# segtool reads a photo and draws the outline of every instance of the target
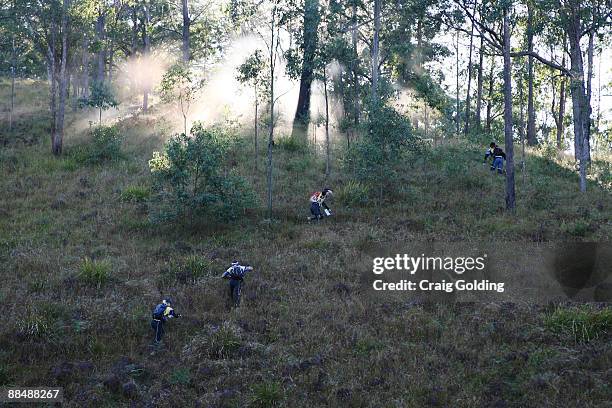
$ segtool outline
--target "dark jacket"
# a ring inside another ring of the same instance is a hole
[[[502,157],[505,161],[506,159],[506,155],[502,149],[496,146],[493,150],[489,149],[485,154],[484,160],[486,161],[490,156],[493,158]]]

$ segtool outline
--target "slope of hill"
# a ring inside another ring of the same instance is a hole
[[[608,304],[533,304],[521,302],[431,302],[415,298],[376,298],[366,295],[357,266],[370,246],[442,241],[542,243],[560,241],[609,241],[612,234],[610,191],[593,181],[586,195],[578,192],[577,176],[562,162],[540,151],[529,151],[525,176],[517,175],[517,215],[504,213],[504,180],[481,166],[482,147],[453,139],[434,149],[428,149],[406,161],[400,189],[356,208],[345,204],[355,193],[347,189],[351,178],[335,166],[328,184],[336,189],[335,217],[317,224],[307,223],[309,193],[322,186],[324,163],[311,153],[289,149],[280,141],[275,149],[275,222],[262,222],[263,212],[255,211],[233,224],[180,227],[152,225],[149,220],[151,182],[147,162],[170,132],[163,121],[127,118],[120,125],[125,137],[122,159],[93,165],[81,160],[82,146],[90,143],[86,132],[68,131],[64,157],[51,157],[43,118],[34,116],[20,121],[17,135],[1,134],[6,142],[0,154],[0,279],[5,322],[0,329],[0,385],[65,387],[67,406],[371,406],[605,406],[611,400],[612,310]],[[226,284],[218,277],[234,257],[255,266],[256,271],[247,279],[243,307],[228,312],[225,302]],[[171,295],[184,318],[168,323],[164,349],[152,353],[149,317],[152,307],[165,295]],[[264,164],[253,173],[250,144],[243,144],[236,166],[255,185],[261,204],[266,200]]]

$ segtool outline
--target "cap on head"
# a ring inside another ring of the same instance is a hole
[[[492,143],[491,141],[490,146],[492,148],[496,147],[496,145],[493,141]]]
[[[172,304],[172,300],[170,298],[166,298],[162,300],[162,303],[166,305],[168,305]]]
[[[231,264],[232,266],[236,266],[240,264],[239,263],[237,260],[233,260]]]

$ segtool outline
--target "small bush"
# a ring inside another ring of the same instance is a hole
[[[119,158],[121,154],[121,150],[122,138],[116,126],[99,126],[93,130],[93,144],[90,153],[89,161],[95,162],[115,160]]]
[[[558,308],[551,314],[545,317],[544,323],[547,328],[555,333],[573,337],[577,343],[586,343],[604,336],[612,330],[612,309],[608,308],[598,310],[589,305],[567,308]]]
[[[111,277],[112,266],[109,261],[102,261],[90,260],[89,258],[85,258],[79,269],[79,271],[77,276],[79,280],[88,285],[100,287],[109,281]]]
[[[184,367],[176,369],[172,372],[169,378],[169,383],[176,385],[188,385],[191,381],[191,374],[188,368]]]
[[[172,261],[169,266],[162,271],[162,275],[159,282],[162,288],[163,287],[176,281],[182,283],[195,282],[200,278],[206,276],[210,276],[215,274],[214,264],[206,259],[193,255],[179,261]]]
[[[261,408],[280,407],[283,397],[282,387],[276,382],[264,382],[262,383],[256,384],[252,387],[251,406]]]
[[[583,237],[589,234],[590,230],[590,223],[582,219],[578,219],[570,222],[563,222],[560,226],[561,231],[573,236],[579,237]]]
[[[226,162],[230,159],[227,154],[231,140],[227,132],[218,127],[206,129],[197,123],[192,129],[192,137],[182,134],[173,136],[166,144],[164,151],[155,153],[149,163],[154,182],[153,186],[156,194],[153,204],[155,205],[153,217],[153,221],[169,221],[182,220],[190,223],[210,221],[226,221],[235,219],[247,209],[255,204],[255,195],[245,180],[235,174],[224,169]]]
[[[281,149],[291,153],[302,152],[306,152],[308,149],[307,142],[296,137],[283,137],[275,139],[275,146]]]
[[[370,193],[368,186],[362,183],[357,181],[351,180],[346,184],[340,187],[337,191],[337,196],[340,203],[346,206],[353,207],[365,206],[368,202],[369,193]]]
[[[52,334],[53,326],[49,320],[40,314],[35,313],[31,313],[16,321],[16,331],[18,335],[28,339],[39,339],[47,337]]]
[[[122,191],[121,196],[121,201],[132,202],[143,202],[147,201],[150,195],[150,191],[149,188],[142,186],[128,186]]]
[[[214,327],[203,331],[193,337],[189,344],[184,347],[182,353],[183,358],[189,361],[199,361],[204,358],[215,359],[224,359],[229,358],[235,354],[243,345],[239,328],[225,321],[221,327]]]

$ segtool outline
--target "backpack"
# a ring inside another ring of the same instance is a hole
[[[239,266],[235,266],[231,268],[230,276],[231,278],[236,279],[242,280],[244,277],[244,269]]]
[[[164,317],[164,313],[166,309],[167,305],[165,305],[162,303],[163,304],[158,304],[155,308],[152,314],[153,318],[156,319],[160,320]]]

